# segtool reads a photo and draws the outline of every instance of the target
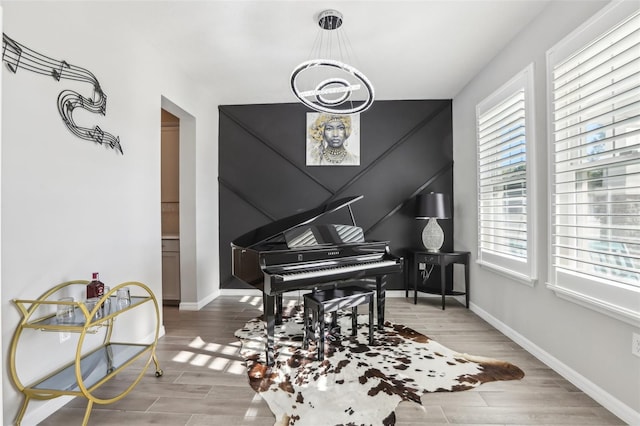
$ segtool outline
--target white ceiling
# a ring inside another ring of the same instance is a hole
[[[343,26],[355,55],[355,64],[373,83],[378,100],[421,99],[447,99],[452,98],[546,6],[550,0],[500,0],[346,1],[269,1],[219,0],[199,1],[167,1],[111,2],[109,10],[118,14],[123,23],[157,46],[184,68],[190,77],[206,85],[213,85],[220,104],[275,103],[297,101],[289,89],[289,78],[294,67],[308,58],[319,30],[316,17],[324,9],[336,9],[344,15]]]

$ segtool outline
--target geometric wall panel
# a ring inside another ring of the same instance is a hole
[[[366,241],[379,240],[388,241],[393,254],[403,256],[406,248],[421,247],[420,233],[426,222],[414,220],[415,197],[419,192],[447,192],[453,199],[452,100],[406,101],[376,101],[370,109],[360,115],[360,166],[306,166],[306,114],[310,110],[299,103],[219,106],[219,137],[220,275],[221,288],[247,288],[246,284],[231,275],[231,241],[244,233],[278,219],[315,207],[333,199],[353,195],[364,195],[352,207],[357,225],[364,229]],[[453,219],[439,221],[447,236],[443,249],[452,249]],[[403,289],[404,285],[402,274],[388,276],[388,289]],[[337,223],[350,223],[350,217],[330,218]]]

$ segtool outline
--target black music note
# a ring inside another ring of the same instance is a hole
[[[61,60],[60,66],[59,70],[53,69],[51,70],[51,74],[56,81],[60,81],[60,79],[62,75],[63,67],[70,68],[70,66],[65,60]]]
[[[105,114],[106,116],[106,111],[107,95],[103,92],[100,89],[101,98],[101,102],[99,108],[100,113],[104,116]]]
[[[3,48],[2,59],[5,63],[8,69],[15,74],[17,72],[22,54],[22,48],[13,40],[8,37],[3,33]],[[15,56],[7,56],[7,49],[9,49],[9,53]]]
[[[120,144],[120,140],[119,136],[116,136],[114,141],[110,144],[113,149],[117,149],[122,155],[124,153]]]
[[[88,133],[95,141],[101,144],[103,143],[105,133],[102,130],[98,125],[96,125],[93,131],[89,130]]]
[[[62,113],[61,114],[66,123],[72,123],[72,121],[70,118],[74,108],[75,108],[71,100],[67,99],[66,100],[66,96],[65,96],[65,100],[63,103],[63,109],[66,114]],[[64,93],[63,91],[61,94]]]

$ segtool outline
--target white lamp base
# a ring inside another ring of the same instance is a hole
[[[444,242],[444,233],[442,229],[438,223],[436,218],[430,218],[422,233],[422,239],[424,247],[430,252],[439,252]]]

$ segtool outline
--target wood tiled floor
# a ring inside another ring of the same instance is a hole
[[[166,335],[159,341],[157,352],[164,375],[156,379],[152,365],[137,387],[126,397],[112,405],[94,405],[89,425],[184,425],[188,426],[237,425],[272,426],[275,420],[268,407],[248,386],[242,360],[238,353],[240,344],[233,334],[248,320],[261,314],[261,299],[257,297],[223,296],[215,300],[200,311],[179,311],[173,307],[164,307]],[[524,380],[490,383],[466,392],[426,394],[422,399],[422,406],[409,402],[402,402],[396,412],[399,426],[457,424],[478,425],[482,424],[537,425],[620,425],[624,423],[561,377],[453,299],[449,299],[446,311],[440,309],[439,298],[424,297],[415,305],[406,298],[387,298],[386,318],[413,328],[457,351],[497,358],[514,363],[524,370],[526,375]],[[77,398],[40,424],[48,426],[81,425],[87,401]],[[102,392],[114,392],[114,388],[129,385],[131,378],[118,377],[103,387]],[[296,303],[301,295],[286,299],[288,303]],[[324,426],[319,416],[317,426]]]

